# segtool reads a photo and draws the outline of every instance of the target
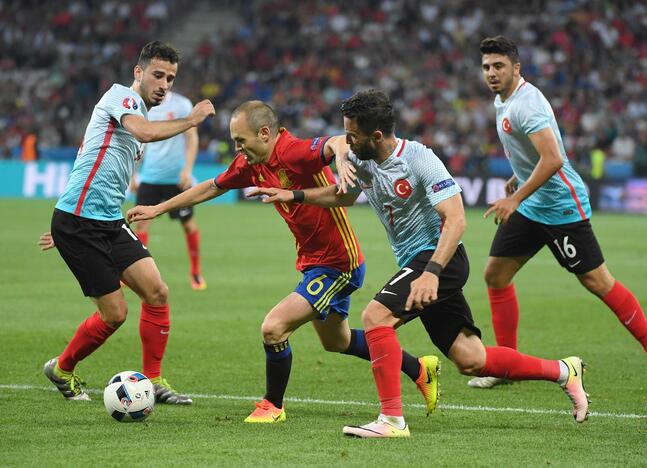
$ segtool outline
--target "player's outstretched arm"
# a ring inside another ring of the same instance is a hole
[[[213,104],[208,100],[203,100],[195,105],[188,117],[184,118],[164,121],[149,121],[140,115],[132,114],[123,115],[121,123],[125,129],[133,135],[139,142],[146,143],[167,139],[184,132],[193,127],[197,126],[201,123],[208,117],[215,115],[215,110]]]
[[[332,185],[324,187],[293,191],[276,188],[257,187],[248,193],[249,197],[261,195],[267,195],[262,199],[263,203],[272,203],[276,202],[289,203],[302,203],[314,205],[326,208],[353,205],[359,194],[357,193],[339,194],[337,186]]]
[[[408,311],[414,308],[420,310],[437,299],[439,276],[441,272],[453,256],[465,230],[466,224],[461,194],[456,194],[434,206],[443,221],[443,228],[435,251],[422,275],[411,283],[411,289],[404,309]]]
[[[180,174],[180,178],[179,187],[184,190],[189,188],[192,183],[192,173],[194,164],[197,156],[199,144],[199,137],[197,128],[194,127],[185,132],[186,139],[185,158],[185,163]]]
[[[182,208],[192,206],[221,195],[227,191],[216,186],[215,181],[212,178],[199,184],[157,205],[151,206],[145,206],[139,205],[132,208],[127,212],[127,218],[128,222],[132,222],[151,219],[164,213]]]
[[[339,178],[338,193],[343,194],[348,193],[348,187],[355,187],[356,181],[355,168],[348,158],[350,147],[347,142],[345,134],[331,137],[327,140],[325,150],[327,157],[335,156],[335,164]]]
[[[51,232],[44,232],[40,237],[37,244],[43,252],[44,251],[51,249],[56,247],[53,238],[51,234]]]

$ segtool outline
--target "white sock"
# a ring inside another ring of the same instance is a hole
[[[557,383],[563,386],[567,383],[570,372],[569,368],[565,362],[561,360],[559,362],[560,370],[560,374]]]
[[[400,430],[404,429],[406,426],[405,420],[403,416],[391,416],[382,414],[381,413],[377,419],[383,421],[381,422],[386,422]]]

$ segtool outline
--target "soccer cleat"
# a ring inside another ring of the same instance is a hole
[[[586,393],[583,382],[583,375],[585,371],[585,363],[578,357],[572,356],[560,360],[566,364],[569,370],[569,375],[566,383],[561,386],[564,391],[570,399],[573,404],[573,416],[578,423],[582,423],[588,419],[589,395]]]
[[[360,426],[344,426],[343,431],[344,435],[362,438],[399,438],[410,437],[410,432],[407,424],[403,429],[399,429],[380,417],[376,421]]]
[[[191,285],[192,289],[197,290],[203,290],[207,289],[207,285],[206,282],[202,276],[198,274],[194,275],[191,275]]]
[[[249,423],[275,423],[284,422],[286,419],[286,415],[284,407],[278,408],[272,403],[264,398],[261,402],[255,402],[256,409],[243,421]]]
[[[492,377],[474,377],[468,381],[468,386],[475,388],[480,388],[485,389],[494,387],[494,386],[511,384],[513,382],[507,379]]]
[[[430,355],[421,357],[418,359],[421,367],[421,374],[415,382],[417,387],[424,397],[426,404],[427,416],[435,411],[440,395],[440,386],[438,381],[438,377],[440,373],[440,362],[437,356]]]
[[[90,401],[91,399],[83,388],[84,382],[74,373],[62,373],[58,367],[58,356],[45,363],[43,370],[45,375],[57,388],[66,400]]]
[[[185,395],[180,394],[167,382],[168,381],[160,376],[150,380],[154,384],[155,398],[156,403],[164,404],[187,405],[191,405],[193,402],[191,398]]]

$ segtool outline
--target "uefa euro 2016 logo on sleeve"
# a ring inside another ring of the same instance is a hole
[[[123,107],[127,108],[125,109],[130,109],[137,110],[139,106],[138,105],[136,101],[131,97],[126,97],[122,102]]]
[[[444,189],[452,186],[455,185],[455,181],[452,179],[447,179],[433,185],[432,189],[434,193],[438,192]]]

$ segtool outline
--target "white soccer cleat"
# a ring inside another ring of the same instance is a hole
[[[512,383],[510,380],[501,378],[493,377],[475,377],[468,381],[468,386],[475,388],[487,389],[496,386],[500,385],[504,385]]]
[[[573,409],[572,414],[577,423],[581,423],[587,420],[589,415],[588,408],[590,402],[589,397],[584,388],[583,379],[583,375],[585,371],[585,363],[578,357],[572,356],[560,360],[566,364],[569,370],[569,374],[566,384],[560,385],[573,404]]]
[[[410,432],[407,424],[403,429],[399,429],[387,421],[379,417],[376,421],[360,426],[344,426],[343,431],[344,435],[362,438],[397,438],[410,437]]]

